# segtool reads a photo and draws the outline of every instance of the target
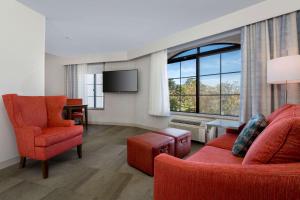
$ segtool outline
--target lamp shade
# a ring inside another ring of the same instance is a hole
[[[293,55],[295,56],[290,56],[282,57],[274,59],[268,61],[267,66],[267,82],[273,84],[292,83],[296,83],[300,82],[300,55]]]

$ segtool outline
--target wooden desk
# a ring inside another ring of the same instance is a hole
[[[85,125],[87,130],[88,128],[88,109],[87,105],[66,105],[65,104],[64,109],[67,113],[67,119],[72,119],[72,111],[77,110],[83,109],[84,110],[85,120]]]

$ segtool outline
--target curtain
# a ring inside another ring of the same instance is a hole
[[[65,94],[70,98],[80,98],[82,99],[84,104],[88,104],[88,92],[87,75],[90,74],[100,74],[97,78],[97,84],[102,85],[102,74],[104,70],[104,64],[102,63],[97,63],[93,64],[89,64],[67,65],[66,68],[66,90]],[[102,88],[100,88],[98,92],[98,93],[103,95],[102,92]],[[90,90],[92,89],[94,88],[90,88]]]
[[[298,41],[299,41],[298,37],[297,24],[297,13],[295,12],[290,14],[286,15],[270,20],[268,25],[269,31],[270,51],[268,59],[272,59],[284,56],[293,55],[297,55],[299,51]],[[272,93],[273,91],[272,100],[272,111],[285,103],[285,84],[277,84],[272,86]],[[287,84],[288,94],[288,103],[299,103],[300,97],[300,85],[296,83],[296,84]]]
[[[151,54],[150,74],[149,93],[149,113],[150,115],[159,116],[169,116],[170,114],[169,90],[168,85],[167,64],[167,52],[168,51],[165,50]]]
[[[300,50],[300,11],[297,11],[297,23],[298,37],[298,42],[299,52]]]
[[[282,16],[269,20],[257,23],[247,26],[242,29],[242,39],[241,43],[242,49],[242,65],[241,90],[240,120],[245,123],[253,114],[261,113],[267,116],[274,109],[278,107],[283,103],[284,93],[282,86],[272,86],[267,83],[267,61],[270,59],[282,56],[298,54],[298,43],[296,13],[292,13],[287,15]],[[289,93],[293,96],[299,93],[299,87],[294,85],[289,87]],[[294,101],[297,98],[291,97]]]
[[[88,65],[86,64],[79,64],[81,65],[77,65],[77,72],[78,90],[78,98],[81,98],[83,100],[83,104],[87,104],[88,102],[88,93],[87,89],[86,76],[88,69]]]
[[[68,96],[70,98],[77,98],[78,96],[78,82],[77,69],[77,65],[66,65],[66,79],[65,77],[66,82],[65,87],[66,85],[65,92],[66,96]]]

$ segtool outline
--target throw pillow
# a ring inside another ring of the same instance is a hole
[[[255,139],[264,129],[267,125],[267,121],[263,114],[257,114],[250,119],[237,138],[233,146],[232,151],[233,155],[241,157],[244,157],[246,154],[251,145]]]
[[[259,136],[254,142],[250,148],[244,159],[242,164],[267,164],[271,163],[275,164],[279,163],[283,163],[300,162],[300,126],[300,117],[291,117],[289,118],[277,120],[271,123]]]

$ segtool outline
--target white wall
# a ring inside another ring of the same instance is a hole
[[[104,54],[95,54],[85,55],[74,57],[65,57],[64,60],[64,64],[74,64],[91,63],[96,63],[100,61],[103,62],[113,62],[122,61],[126,61],[128,60],[127,56],[127,52],[112,52],[114,53]]]
[[[0,0],[0,22],[1,26],[0,43],[0,95],[8,93],[16,93],[24,95],[44,95],[44,69],[45,35],[45,21],[44,17],[19,3],[14,0]],[[13,130],[6,113],[2,100],[0,100],[0,128],[1,132],[0,137],[0,168],[1,168],[14,162],[17,155],[16,143]]]
[[[95,124],[119,124],[137,126],[154,129],[167,127],[169,118],[163,117],[155,117],[148,115],[148,106],[149,80],[150,60],[150,56],[146,56],[129,61],[115,62],[105,63],[105,71],[128,69],[138,69],[139,73],[139,92],[130,94],[126,93],[105,93],[104,102],[104,110],[89,110],[89,122]],[[46,55],[46,69],[45,73],[46,85],[45,90],[47,95],[57,95],[62,93],[65,87],[64,76],[64,69],[63,65],[66,59],[69,60],[69,58],[63,58],[47,54]],[[75,59],[80,61],[80,58]]]
[[[48,54],[46,54],[45,57],[45,94],[48,95],[64,95],[65,85],[64,87],[65,81],[65,72],[63,64],[64,60],[60,57],[54,55]]]
[[[97,123],[128,124],[134,124],[135,118],[135,110],[136,94],[131,94],[121,93],[123,94],[115,93],[105,93],[104,100],[104,110],[93,110],[89,111],[89,120],[93,123]],[[130,61],[126,62],[121,62],[105,63],[105,70],[107,71],[125,69],[132,69],[135,67],[133,62]]]

